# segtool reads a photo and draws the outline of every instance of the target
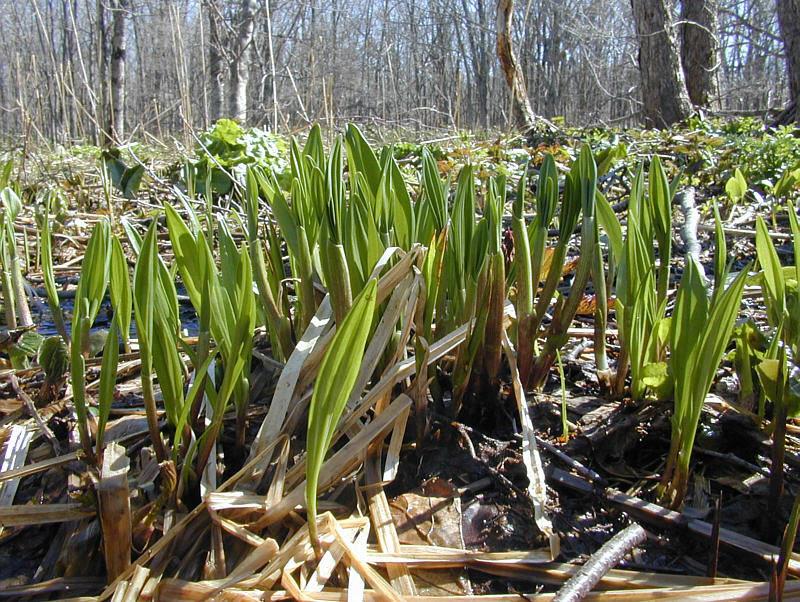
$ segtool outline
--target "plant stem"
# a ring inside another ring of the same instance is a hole
[[[152,375],[150,370],[145,370],[143,366],[141,381],[142,381],[142,394],[144,402],[148,426],[157,460],[160,463],[167,460],[167,454],[161,434],[158,423],[157,409],[154,397]]]

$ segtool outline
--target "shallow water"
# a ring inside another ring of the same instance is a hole
[[[45,337],[58,335],[46,298],[38,297],[38,301],[31,299],[31,314],[39,334]],[[200,332],[195,310],[189,302],[182,302],[178,305],[182,331],[185,336],[195,336]],[[95,322],[92,327],[92,331],[108,329],[113,315],[113,309],[107,295],[102,304]],[[74,304],[74,298],[63,298],[60,305],[65,314],[65,321],[68,331],[71,327],[70,319]],[[130,338],[137,338],[135,318],[131,320],[131,327]],[[185,290],[178,289],[178,295],[186,296]]]

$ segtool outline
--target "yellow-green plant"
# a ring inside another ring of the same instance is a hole
[[[539,387],[543,384],[556,358],[556,350],[561,348],[567,342],[567,330],[580,304],[592,270],[594,255],[597,251],[597,239],[598,227],[595,209],[597,174],[595,161],[588,145],[584,145],[578,158],[567,177],[564,194],[566,204],[570,205],[569,213],[575,210],[571,207],[579,203],[583,216],[581,231],[581,256],[570,292],[565,301],[561,301],[557,304],[542,352],[537,358],[532,371],[532,386]]]
[[[10,329],[19,326],[28,326],[33,323],[31,317],[25,290],[21,264],[18,252],[14,228],[14,223],[22,209],[22,203],[16,191],[8,186],[0,190],[0,247],[0,266],[2,270],[2,286],[5,309],[6,324]],[[21,325],[16,321],[19,315]]]
[[[486,297],[487,303],[478,310],[487,314],[482,352],[482,367],[486,380],[482,389],[494,398],[499,393],[502,352],[503,318],[506,289],[505,260],[502,248],[502,218],[506,197],[506,181],[504,176],[493,177],[489,182],[484,212],[487,220],[488,246],[488,266],[486,283],[487,291]]]
[[[175,340],[179,327],[177,315],[177,301],[172,280],[156,248],[157,220],[153,220],[143,240],[134,273],[133,300],[140,351],[142,392],[149,430],[158,462],[167,461],[167,451],[160,431],[152,377],[154,367],[159,371],[158,376],[167,416],[176,420],[181,408],[176,407],[177,397],[176,389],[180,389],[182,398],[182,379],[177,376],[181,371],[180,361]]]
[[[800,391],[790,376],[792,364],[796,363],[800,348],[800,267],[797,262],[800,257],[800,229],[793,206],[789,204],[788,211],[793,240],[795,266],[789,267],[782,266],[766,225],[762,217],[758,215],[756,223],[756,249],[761,271],[758,275],[760,281],[768,322],[773,332],[772,339],[764,358],[756,365],[756,370],[767,398],[774,403],[782,402],[787,407],[781,411],[788,416],[796,416],[800,411]],[[791,350],[791,360],[787,358],[779,362],[779,351],[785,355],[784,346]],[[786,395],[782,394],[784,382],[791,382],[796,386],[786,386]],[[763,416],[763,403],[759,409],[759,414]]]
[[[58,196],[61,192],[48,190],[44,194],[43,200],[44,208],[44,214],[40,220],[41,262],[42,274],[49,306],[53,321],[57,331],[65,343],[69,342],[67,331],[54,278],[50,213],[54,195]]]
[[[674,387],[674,411],[671,420],[672,432],[670,449],[666,467],[659,486],[659,496],[673,507],[677,507],[682,503],[687,490],[691,455],[702,408],[729,340],[736,319],[748,271],[744,269],[726,289],[713,296],[710,302],[695,257],[687,256],[671,320],[669,369]]]
[[[269,270],[264,252],[264,245],[259,226],[259,176],[252,166],[247,173],[246,200],[248,223],[248,243],[252,266],[271,339],[273,346],[273,352],[277,360],[287,360],[292,348],[291,333],[291,323],[288,315],[281,308],[281,287],[275,269]],[[277,257],[270,260],[280,265],[282,261],[275,231],[271,228],[270,247],[278,250]],[[267,223],[268,228],[272,225]]]
[[[546,154],[539,172],[536,196],[536,214],[530,226],[526,225],[524,214],[527,173],[527,165],[519,181],[516,197],[512,207],[512,225],[515,249],[515,270],[517,293],[516,303],[517,323],[517,359],[522,385],[526,386],[532,369],[535,352],[536,329],[540,323],[534,311],[535,296],[539,286],[548,232],[556,211],[559,193],[558,176],[554,159],[551,154]],[[554,267],[560,274],[561,265]]]
[[[198,472],[204,466],[213,449],[229,401],[233,398],[237,413],[236,439],[240,444],[244,443],[246,406],[249,400],[249,367],[256,316],[255,297],[252,290],[253,274],[249,251],[244,247],[238,249],[230,233],[222,222],[217,223],[221,265],[218,271],[206,236],[202,231],[192,232],[172,207],[165,206],[166,218],[177,266],[191,301],[197,313],[202,340],[193,359],[197,386],[191,394],[184,399],[182,387],[176,399],[175,413],[167,412],[170,423],[183,427],[187,424],[195,428],[198,439]],[[210,361],[209,337],[215,340],[224,368],[224,376],[218,391],[207,384],[207,373],[200,368]],[[209,398],[213,414],[210,427],[201,429],[198,420],[200,393],[205,393]],[[154,265],[162,273],[160,258]],[[172,307],[172,290],[166,295]],[[174,380],[177,385],[177,375],[170,371]],[[192,406],[189,411],[185,407],[187,401]],[[171,346],[167,355],[174,356]],[[180,418],[186,412],[187,418]]]
[[[339,420],[358,377],[365,348],[371,329],[377,294],[377,280],[372,279],[365,287],[339,326],[323,358],[315,384],[309,408],[307,439],[306,486],[305,492],[310,536],[314,545],[318,546],[316,525],[318,484],[324,458],[331,444]]]
[[[636,400],[642,399],[647,389],[647,367],[660,359],[661,347],[665,342],[661,340],[662,323],[666,309],[671,243],[668,236],[657,236],[657,222],[664,228],[663,217],[669,216],[670,188],[663,168],[656,156],[651,164],[649,176],[649,194],[645,197],[644,172],[643,165],[639,165],[632,181],[628,213],[627,230],[618,270],[616,288],[617,296],[615,308],[621,346],[613,388],[617,394],[622,393],[630,362],[631,386],[631,396]],[[653,240],[658,237],[658,266],[656,262],[656,247]],[[720,268],[719,275],[725,276]]]
[[[75,408],[78,419],[79,434],[84,451],[89,458],[92,454],[92,442],[88,427],[87,403],[85,389],[85,355],[88,351],[89,333],[99,311],[108,286],[111,260],[111,232],[109,222],[103,219],[95,226],[86,248],[79,281],[75,296],[70,353],[70,370]]]

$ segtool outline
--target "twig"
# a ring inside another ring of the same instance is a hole
[[[714,514],[714,521],[713,525],[707,570],[707,577],[716,578],[718,565],[719,551],[719,537],[721,516],[722,500],[722,492],[720,492],[716,500]]]
[[[770,477],[770,472],[763,468],[749,462],[741,458],[730,452],[724,453],[706,449],[696,445],[694,448],[695,453],[697,453],[725,461],[749,471],[754,472],[766,477]]]
[[[618,533],[602,546],[577,573],[562,586],[553,598],[553,602],[573,602],[583,599],[603,577],[607,573],[618,564],[622,558],[645,539],[648,534],[638,523],[634,523]]]
[[[583,478],[570,474],[558,469],[552,469],[547,477],[551,483],[561,485],[585,495],[597,494],[612,504],[619,507],[638,520],[665,527],[682,527],[709,540],[712,536],[713,526],[708,522],[693,518],[687,515],[621,492],[611,488],[603,489],[595,487]],[[750,555],[771,564],[780,552],[780,548],[722,527],[719,534],[720,543],[736,550]],[[787,560],[788,572],[793,575],[800,575],[800,555],[792,554]]]
[[[728,227],[724,227],[723,230],[726,235],[737,236],[746,236],[751,238],[755,238],[756,234],[755,230]],[[771,239],[790,239],[792,236],[791,232],[768,232]],[[714,231],[716,227],[712,224],[699,224],[697,229],[707,231]]]
[[[574,459],[548,442],[536,435],[536,442],[547,451],[568,465],[586,479],[593,482],[602,487],[607,487],[608,483],[602,476],[587,467],[580,462]]]
[[[15,375],[10,373],[10,384],[15,392],[23,402],[27,411],[36,422],[39,429],[43,435],[51,445],[55,456],[59,456],[61,453],[59,444],[56,438],[52,432],[42,419],[37,410],[33,401],[21,387]]]
[[[800,521],[800,495],[795,500],[790,518],[782,537],[780,554],[770,584],[769,598],[770,602],[774,600],[779,602],[783,599],[783,595],[789,562],[795,542],[798,525],[798,521]]]
[[[525,492],[513,483],[505,476],[496,469],[485,462],[477,455],[473,444],[470,437],[470,433],[477,434],[472,428],[459,422],[453,421],[437,415],[436,418],[442,418],[444,422],[456,430],[464,442],[466,448],[465,451],[470,455],[471,459],[480,464],[489,472],[491,476],[495,479],[515,497],[519,499],[524,499],[527,497]]]

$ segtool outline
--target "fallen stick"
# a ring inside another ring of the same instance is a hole
[[[558,469],[552,469],[549,476],[552,481],[583,494],[595,494],[603,497],[613,504],[624,509],[627,513],[641,521],[662,526],[683,527],[696,534],[711,540],[713,533],[713,526],[709,523],[646,501],[640,498],[628,495],[614,489],[598,489],[582,478]],[[781,552],[778,547],[724,528],[719,528],[719,543],[749,554],[762,560],[771,565]],[[794,575],[800,575],[800,555],[793,554],[787,560],[788,572]]]
[[[616,566],[623,557],[646,538],[646,531],[639,525],[634,523],[615,535],[598,550],[581,569],[560,588],[553,599],[553,602],[575,602],[584,598],[601,580],[608,572]]]
[[[746,236],[751,238],[755,238],[756,234],[755,230],[736,228],[728,227],[724,227],[723,230],[726,235],[737,236]],[[792,236],[791,232],[781,233],[783,232],[769,232],[769,237],[773,239],[782,239],[791,238]],[[705,231],[715,231],[715,226],[712,224],[699,224],[697,229]]]
[[[30,416],[34,419],[41,433],[48,441],[53,449],[54,455],[56,456],[60,455],[60,446],[56,438],[50,429],[44,422],[37,410],[33,401],[20,386],[16,377],[13,373],[10,377],[10,382],[13,390],[17,393],[18,397],[22,400],[25,407]]]
[[[537,444],[541,446],[550,453],[572,468],[586,479],[595,483],[599,486],[604,487],[608,486],[607,481],[600,475],[596,472],[592,470],[537,435],[536,440]]]

